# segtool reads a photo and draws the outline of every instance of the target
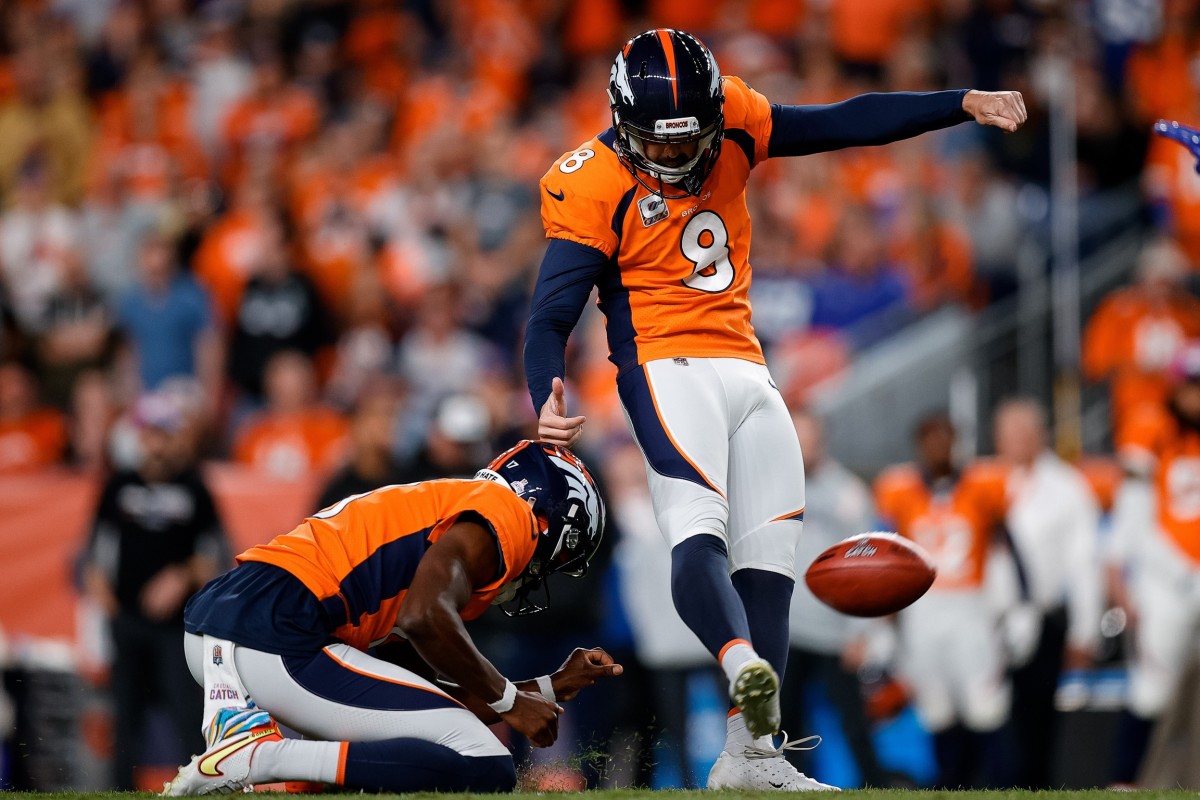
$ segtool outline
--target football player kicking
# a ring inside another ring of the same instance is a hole
[[[608,91],[614,127],[562,156],[541,180],[542,218],[549,244],[541,267],[527,329],[524,363],[542,440],[570,446],[580,436],[584,417],[568,415],[562,382],[565,345],[594,285],[598,287],[619,394],[633,435],[643,451],[658,524],[672,547],[672,591],[678,614],[718,660],[729,681],[733,709],[727,725],[727,742],[707,781],[711,788],[767,789],[829,789],[790,768],[771,737],[780,729],[778,687],[788,648],[788,612],[804,505],[803,470],[797,437],[750,325],[750,227],[745,194],[750,169],[770,157],[798,156],[853,146],[882,144],[971,120],[1014,132],[1027,118],[1022,96],[1015,92],[956,91],[862,95],[827,107],[774,105],[735,76],[722,76],[710,51],[690,33],[661,29],[644,32],[624,44],[612,67]]]
[[[441,480],[385,487],[345,499],[309,518],[290,532],[240,554],[237,568],[210,583],[187,604],[185,648],[191,674],[205,686],[207,750],[182,768],[163,793],[170,796],[233,792],[255,783],[307,780],[369,791],[511,791],[516,780],[512,757],[485,725],[503,720],[540,747],[555,742],[560,705],[599,678],[622,673],[603,650],[575,650],[556,673],[514,685],[478,652],[462,625],[494,604],[512,601],[518,614],[536,610],[528,594],[551,574],[582,575],[600,542],[605,510],[585,465],[563,447],[525,441],[499,456],[473,480]],[[403,667],[368,655],[368,649],[390,640],[406,640],[410,655]],[[282,738],[275,719],[305,735],[304,740]]]

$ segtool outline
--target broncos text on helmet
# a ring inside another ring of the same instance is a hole
[[[641,33],[628,41],[617,55],[611,70],[608,92],[618,153],[623,163],[647,190],[666,197],[664,184],[679,185],[685,192],[670,199],[700,194],[701,187],[715,165],[723,137],[723,109],[724,97],[720,71],[710,51],[692,34],[671,29],[656,29]],[[673,166],[655,162],[647,157],[644,144],[684,144],[697,142],[696,155],[684,163]],[[644,173],[659,184],[656,188],[648,185],[640,173]]]
[[[534,554],[528,566],[511,588],[497,599],[496,604],[517,600],[516,614],[534,613],[545,608],[528,602],[530,591],[543,585],[548,576],[557,573],[578,577],[586,573],[588,563],[599,547],[604,532],[605,509],[594,480],[584,463],[566,447],[523,439],[512,448],[498,456],[476,475],[476,479],[487,479],[507,485],[520,497],[530,503],[541,528]]]

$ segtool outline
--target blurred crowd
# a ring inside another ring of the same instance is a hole
[[[536,182],[557,156],[612,124],[604,94],[612,56],[625,38],[648,27],[675,26],[703,37],[725,73],[741,76],[775,103],[827,103],[869,90],[1020,89],[1030,109],[1029,123],[1014,136],[966,125],[890,146],[767,162],[751,180],[755,327],[788,402],[801,410],[813,386],[842,372],[856,352],[944,305],[977,311],[1014,293],[1020,284],[1017,243],[1046,234],[1051,170],[1050,123],[1064,65],[1073,76],[1078,182],[1084,210],[1114,191],[1139,193],[1142,225],[1154,231],[1128,286],[1104,301],[1087,325],[1083,369],[1088,380],[1111,382],[1115,442],[1146,403],[1169,409],[1186,340],[1200,336],[1200,303],[1190,291],[1200,268],[1200,180],[1184,147],[1148,136],[1159,116],[1200,124],[1200,8],[1187,0],[1067,2],[1063,0],[355,0],[13,0],[0,8],[0,476],[64,464],[121,480],[167,461],[180,476],[202,459],[232,460],[281,481],[318,476],[327,487],[312,508],[384,483],[467,474],[534,422],[520,367],[523,326],[543,246]],[[653,710],[685,753],[683,716],[708,661],[677,620],[665,619],[667,575],[636,452],[625,431],[598,313],[588,311],[569,347],[568,400],[590,420],[582,448],[608,483],[616,535],[603,608],[596,586],[562,600],[563,613],[541,624],[563,642],[570,626],[626,644],[626,654],[645,667],[644,702],[626,699],[606,709]],[[1102,606],[1100,582],[1080,588],[1056,573],[1023,603],[1026,657],[1042,672],[997,683],[987,701],[916,698],[927,729],[958,734],[939,741],[943,781],[979,781],[983,734],[1001,729],[1013,699],[1054,686],[1059,669],[1092,663]],[[884,661],[888,637],[844,637],[842,619],[799,626],[795,674],[827,686],[867,781],[891,780],[873,754],[857,674]],[[207,538],[218,523],[188,521],[193,573],[162,578],[144,566],[134,571],[150,595],[112,586],[121,570],[94,535],[86,584],[111,613],[171,623],[190,585],[229,556]],[[819,420],[797,411],[809,465],[813,531],[823,497],[847,496],[830,510],[829,536],[897,520],[857,478],[821,467]],[[1018,475],[1046,456],[1044,410],[1021,400],[996,419],[999,456]],[[1111,464],[1080,484],[1081,547],[1101,575],[1100,515],[1120,492]],[[917,434],[922,466],[953,495],[963,464],[951,463],[948,425],[933,417]],[[1045,783],[1048,767],[1041,762],[985,780]],[[1132,618],[1137,611],[1115,578],[1108,596]],[[523,648],[496,635],[497,662]],[[1152,482],[1156,462],[1142,458],[1131,473]],[[1066,623],[1065,598],[1078,596],[1074,620]],[[987,513],[1018,514],[1011,498]],[[694,780],[682,754],[679,783]],[[544,653],[530,628],[527,650]]]

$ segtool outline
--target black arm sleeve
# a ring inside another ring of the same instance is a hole
[[[578,321],[594,284],[609,260],[600,250],[568,240],[551,239],[540,268],[525,334],[524,365],[527,382],[535,413],[539,413],[550,393],[553,377],[564,377],[565,349],[569,335]]]
[[[960,123],[973,118],[962,109],[962,100],[969,89],[921,93],[867,93],[838,103],[826,105],[787,105],[771,104],[772,130],[768,146],[768,157],[799,156],[857,146],[882,145]]]

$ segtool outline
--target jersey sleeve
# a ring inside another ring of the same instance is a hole
[[[618,246],[618,236],[611,223],[621,192],[611,175],[611,154],[603,144],[593,139],[583,147],[563,155],[540,180],[541,215],[546,238],[572,241],[598,250],[608,257],[612,257]]]
[[[799,156],[851,147],[883,145],[968,121],[972,118],[962,108],[962,101],[967,89],[924,93],[904,92],[863,94],[838,103],[827,105],[773,105],[771,135],[768,147],[770,157]]]
[[[1083,335],[1081,365],[1086,378],[1097,381],[1107,377],[1114,367],[1117,359],[1118,346],[1115,341],[1119,337],[1121,322],[1116,308],[1117,298],[1110,297],[1103,301],[1086,324]]]
[[[474,595],[489,594],[519,576],[529,564],[537,544],[538,526],[531,508],[510,489],[497,483],[479,480],[461,497],[448,517],[431,536],[433,540],[457,521],[462,514],[469,512],[484,520],[496,539],[503,562],[497,578],[485,586],[475,587]]]
[[[724,81],[725,104],[724,108],[726,136],[732,139],[748,153],[753,153],[751,167],[768,158],[768,148],[773,126],[771,106],[766,97],[750,87],[740,78],[733,76],[725,76]]]
[[[984,460],[975,463],[964,472],[961,481],[962,490],[973,508],[977,511],[990,530],[1003,523],[1007,514],[1008,504],[1008,470],[998,462]]]
[[[524,367],[534,413],[538,415],[551,392],[553,378],[565,376],[565,350],[569,336],[577,323],[590,295],[592,288],[608,261],[607,257],[597,249],[562,239],[551,239],[540,267],[531,303],[530,315],[526,327],[524,350]]]
[[[1149,475],[1158,461],[1158,455],[1161,443],[1168,434],[1169,418],[1166,412],[1156,404],[1144,404],[1131,410],[1121,424],[1115,435],[1116,451],[1122,466],[1128,471],[1141,476]]]
[[[873,487],[876,508],[881,522],[895,529],[903,515],[903,505],[907,487],[911,482],[902,468],[894,467],[884,471],[876,480]]]

